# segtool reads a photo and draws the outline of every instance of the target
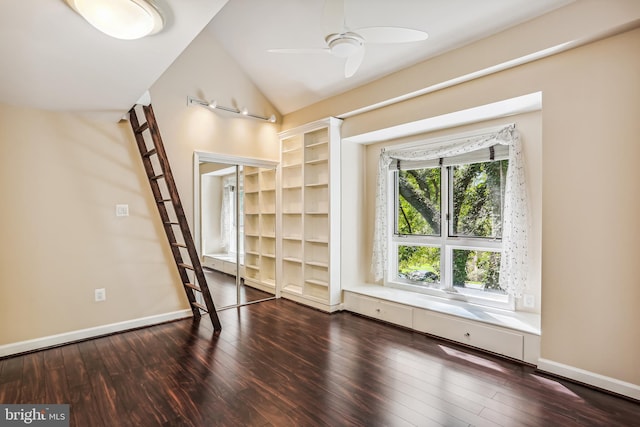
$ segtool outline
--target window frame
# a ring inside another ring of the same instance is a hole
[[[462,301],[479,305],[510,310],[515,310],[515,300],[512,296],[505,294],[492,294],[488,292],[469,288],[453,287],[453,251],[457,249],[482,251],[501,252],[502,246],[502,238],[488,238],[450,235],[452,228],[452,190],[451,186],[453,164],[442,164],[430,166],[420,166],[413,169],[439,168],[441,176],[440,215],[440,236],[422,235],[403,235],[398,233],[399,175],[399,169],[388,169],[389,178],[387,182],[389,187],[387,204],[389,211],[394,213],[387,216],[388,222],[387,226],[391,228],[389,235],[387,262],[388,266],[384,281],[386,286],[451,300]],[[417,246],[440,247],[440,283],[435,286],[423,285],[398,277],[398,250],[399,246]],[[487,162],[487,160],[475,161],[463,162],[466,164]],[[501,156],[490,161],[498,161],[507,159]]]

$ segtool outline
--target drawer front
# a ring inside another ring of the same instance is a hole
[[[483,349],[517,359],[523,360],[523,351],[524,339],[523,335],[496,327],[482,325],[475,323],[456,319],[450,316],[442,315],[425,310],[415,310],[413,326],[416,330],[438,336],[458,342]]]
[[[380,300],[348,292],[344,293],[344,306],[346,310],[358,313],[363,315],[395,324],[411,328],[412,324],[413,312],[412,308],[404,305]]]
[[[204,266],[215,270],[222,271],[223,271],[223,266],[224,262],[220,259],[214,258],[208,256],[204,256],[203,259],[203,264]]]
[[[231,275],[235,276],[237,272],[237,268],[236,263],[232,262],[225,261],[224,264],[224,272]]]

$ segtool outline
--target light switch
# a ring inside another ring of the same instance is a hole
[[[117,204],[116,207],[115,212],[117,217],[122,217],[129,216],[129,209],[127,204]]]

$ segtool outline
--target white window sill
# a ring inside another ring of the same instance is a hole
[[[459,301],[447,300],[433,296],[377,285],[362,284],[353,286],[343,286],[343,291],[351,292],[396,303],[459,317],[465,319],[499,326],[534,335],[540,335],[540,314],[521,312],[498,309]]]

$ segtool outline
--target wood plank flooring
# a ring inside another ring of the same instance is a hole
[[[230,306],[234,306],[238,304],[238,297],[236,287],[235,277],[209,268],[203,268],[209,289],[217,309],[224,308]],[[240,303],[244,304],[272,297],[273,295],[244,284],[244,281],[240,287]]]
[[[282,299],[219,312],[224,331],[217,337],[206,318],[196,325],[189,319],[123,333],[17,357],[0,360],[0,403],[71,403],[72,426],[84,426],[381,426],[640,426],[640,404],[537,374],[533,369],[408,331],[347,313],[328,315]]]

